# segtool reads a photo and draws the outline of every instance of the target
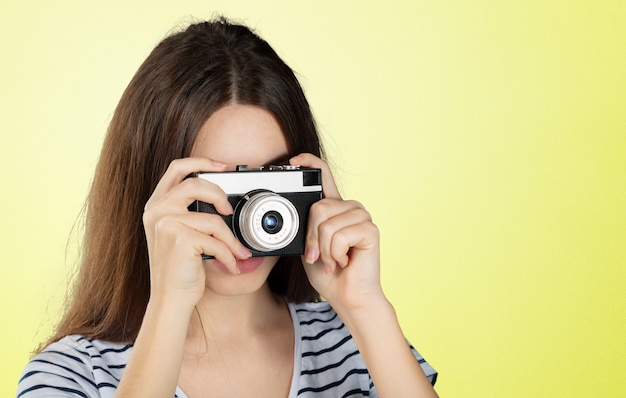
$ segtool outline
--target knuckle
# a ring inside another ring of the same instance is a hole
[[[333,249],[340,250],[345,247],[349,245],[349,239],[346,232],[344,231],[339,231],[334,237],[333,242],[333,246],[332,244]]]
[[[142,217],[143,222],[146,227],[156,228],[161,220],[162,216],[158,206],[154,206],[146,209],[143,214]]]
[[[372,219],[371,213],[367,211],[364,207],[359,207],[361,208],[356,209],[357,216],[361,219],[369,221],[373,220]]]
[[[326,218],[326,215],[329,214],[331,205],[331,200],[327,199],[323,199],[316,202],[311,206],[310,211],[310,215],[317,218],[322,218],[322,219]]]
[[[197,178],[186,178],[180,182],[179,186],[184,189],[197,189],[200,185],[200,180]]]
[[[179,223],[176,217],[170,214],[165,214],[167,215],[163,215],[156,220],[155,219],[154,226],[155,230],[160,234],[173,235],[179,235],[180,232],[178,227]]]
[[[322,223],[318,226],[318,232],[320,236],[327,236],[332,235],[334,231],[334,227],[332,223],[327,221]]]
[[[181,169],[184,162],[184,160],[179,158],[180,159],[175,159],[171,161],[168,167],[168,171],[177,171]]]
[[[375,236],[378,237],[380,236],[380,230],[377,225],[372,222],[368,222],[366,225],[370,233]]]
[[[320,201],[313,203],[309,209],[309,216],[310,218],[314,218],[319,214],[320,210],[321,202],[323,201]]]
[[[364,205],[360,202],[355,200],[347,200],[347,202],[352,208],[365,210],[365,209]]]
[[[152,209],[146,209],[142,215],[142,218],[144,225],[151,225],[155,222],[153,222],[154,218],[154,214],[153,216],[154,210]]]

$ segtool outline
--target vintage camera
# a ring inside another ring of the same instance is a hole
[[[239,165],[234,172],[211,172],[197,173],[192,176],[209,181],[219,186],[226,194],[234,210],[232,214],[222,217],[234,234],[251,252],[253,256],[279,256],[302,255],[304,251],[307,220],[310,206],[322,198],[321,170],[288,165],[251,168]],[[193,211],[218,214],[213,205],[200,201],[196,201],[188,208]],[[203,258],[208,259],[213,257],[203,255]]]

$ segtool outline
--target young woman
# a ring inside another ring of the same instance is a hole
[[[312,114],[297,79],[267,43],[246,28],[221,19],[192,25],[160,42],[139,69],[121,98],[109,127],[88,200],[82,264],[71,301],[56,333],[26,368],[19,383],[17,397],[55,396],[74,397],[284,397],[329,396],[433,397],[436,373],[404,339],[393,309],[381,289],[379,274],[379,236],[369,214],[359,202],[342,200],[323,155]],[[322,169],[323,199],[311,207],[306,231],[305,254],[301,257],[252,257],[248,248],[238,241],[219,215],[188,211],[188,206],[197,199],[212,204],[221,215],[232,214],[232,207],[221,187],[197,178],[187,178],[191,173],[229,171],[239,164],[262,165],[281,163]],[[203,261],[201,254],[214,257]]]

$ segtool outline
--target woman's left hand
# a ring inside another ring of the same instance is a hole
[[[303,261],[309,280],[314,288],[336,309],[351,311],[367,308],[372,301],[384,299],[380,279],[380,248],[378,228],[373,224],[370,214],[360,202],[342,200],[329,168],[325,162],[312,154],[301,154],[289,160],[292,165],[321,169],[324,198],[312,205],[308,219],[307,234]]]
[[[309,216],[303,261],[309,280],[314,288],[331,304],[349,330],[360,352],[380,396],[397,397],[433,397],[437,396],[406,341],[391,303],[384,296],[380,281],[380,246],[378,229],[372,222],[371,216],[359,202],[342,200],[328,166],[324,161],[310,154],[301,154],[291,159],[290,164],[321,169],[324,198],[312,205]]]

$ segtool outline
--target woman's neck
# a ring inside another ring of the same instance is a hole
[[[190,322],[187,338],[187,346],[193,350],[202,347],[206,348],[208,341],[230,341],[249,338],[259,333],[264,333],[269,329],[283,323],[288,312],[285,301],[270,291],[267,282],[262,288],[251,294],[232,296],[223,296],[207,290],[198,304]]]

